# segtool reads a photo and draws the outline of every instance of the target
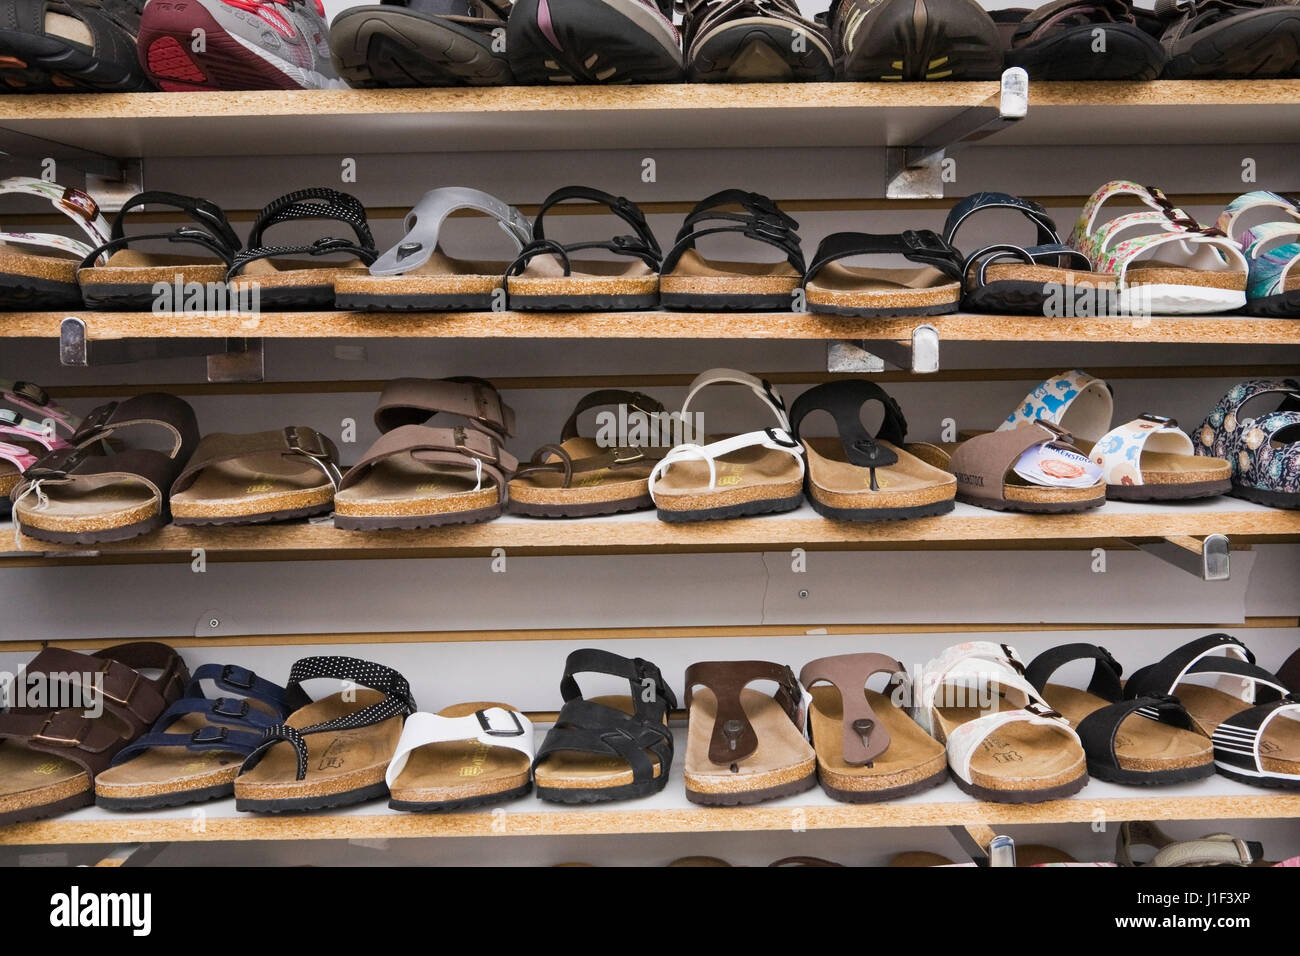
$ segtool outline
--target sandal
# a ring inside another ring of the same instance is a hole
[[[688,423],[688,408],[701,388],[724,383],[747,385],[776,420],[776,426],[731,436],[678,444],[653,467],[647,484],[660,521],[686,522],[790,511],[800,506],[805,470],[802,445],[790,435],[790,424],[783,401],[768,382],[741,371],[719,368],[700,373],[691,383],[681,411],[681,420]]]
[[[1254,656],[1240,640],[1221,632],[1185,644],[1156,663],[1135,671],[1125,686],[1125,697],[1175,695],[1189,713],[1197,730],[1211,738],[1215,765],[1218,772],[1231,779],[1258,786],[1300,791],[1300,701],[1278,677],[1256,665]],[[1186,678],[1204,675],[1220,678],[1218,687],[1187,683]],[[1220,650],[1228,656],[1213,656]]]
[[[608,389],[592,392],[580,399],[561,431],[561,443],[541,445],[528,464],[518,468],[509,484],[508,513],[544,517],[582,517],[653,508],[647,480],[654,465],[668,453],[670,447],[649,443],[662,433],[663,405],[642,393]],[[607,431],[601,426],[597,438],[580,437],[578,433],[578,417],[587,411],[604,407],[618,407],[620,419],[628,423],[611,440],[598,437]],[[638,423],[632,418],[635,414],[645,421],[638,440]]]
[[[46,200],[90,238],[91,243],[51,233],[0,232],[0,310],[14,310],[80,308],[83,304],[81,291],[77,283],[77,265],[97,246],[108,241],[110,229],[93,198],[80,190],[21,175],[0,180],[0,194],[35,196]],[[14,247],[31,247],[54,254],[35,254],[16,251]]]
[[[334,284],[337,308],[376,311],[409,311],[492,310],[508,263],[459,260],[448,256],[439,248],[443,227],[454,212],[469,209],[493,218],[512,243],[514,256],[531,240],[531,221],[517,209],[485,193],[459,186],[428,191],[405,219],[405,234],[397,244],[374,260],[367,273],[341,275]]]
[[[790,418],[792,434],[802,445],[807,464],[806,495],[816,513],[836,520],[867,521],[915,518],[952,512],[956,493],[956,479],[946,471],[929,464],[903,450],[907,424],[897,403],[877,384],[861,379],[826,383],[807,390],[792,404]],[[809,413],[823,411],[834,417],[838,432],[837,438],[806,437],[802,434],[803,422]],[[883,408],[883,421],[874,437],[862,425],[861,410],[868,402],[878,402]]]
[[[731,188],[714,194],[693,206],[677,235],[675,244],[663,257],[659,277],[660,298],[663,308],[687,311],[791,311],[805,268],[796,221],[785,214],[768,197]],[[738,234],[776,248],[786,257],[777,263],[718,261],[705,258],[696,248],[697,240],[707,235]],[[727,207],[740,207],[738,213]]]
[[[1203,227],[1181,209],[1173,205],[1161,190],[1117,179],[1098,188],[1086,203],[1069,242],[1088,257],[1095,272],[1113,274],[1118,282],[1118,310],[1122,315],[1205,314],[1233,311],[1244,306],[1248,266],[1240,249],[1217,229]],[[1134,196],[1148,209],[1108,218],[1102,216],[1102,206],[1119,196]],[[1149,255],[1157,251],[1168,258],[1158,259]]]
[[[913,697],[914,716],[925,729],[946,745],[949,765],[958,788],[979,799],[999,803],[1035,803],[1067,797],[1081,790],[1088,783],[1087,760],[1078,736],[1063,716],[1051,708],[1024,676],[1025,668],[1012,647],[976,640],[952,646],[926,665]]]
[[[125,540],[156,530],[168,522],[168,490],[198,443],[198,429],[192,407],[182,399],[163,393],[145,393],[120,402],[111,402],[94,410],[83,422],[67,447],[52,451],[25,470],[22,480],[13,491],[13,515],[20,531],[31,538],[58,543],[88,544]],[[144,432],[162,435],[170,445],[168,452],[141,447],[118,451],[107,447],[105,440]]]
[[[968,0],[832,0],[827,19],[841,55],[837,65],[837,80],[854,81],[997,80],[1003,68],[1002,48],[996,26],[980,3]]]
[[[170,509],[175,525],[234,525],[286,520],[328,513],[332,510],[335,491],[341,482],[336,445],[329,439],[309,427],[300,426],[244,435],[216,433],[202,437],[187,465],[170,487]]]
[[[790,667],[766,661],[721,661],[693,663],[685,672],[686,702],[689,718],[684,773],[686,798],[693,803],[714,806],[731,806],[752,804],[812,789],[817,780],[817,756],[805,737],[806,707],[803,690]],[[757,681],[771,681],[779,685],[773,696],[747,687]]]
[[[1246,312],[1251,315],[1280,318],[1300,317],[1300,250],[1300,208],[1295,201],[1268,191],[1252,191],[1233,200],[1219,217],[1215,225],[1241,247],[1249,265]]]
[[[812,312],[848,316],[898,316],[947,314],[956,311],[962,295],[963,262],[959,252],[931,230],[909,230],[899,234],[881,235],[847,232],[834,233],[822,240],[807,271],[804,282],[807,306]],[[892,269],[840,265],[841,259],[877,255],[894,255],[922,264],[922,268]]]
[[[320,678],[334,678],[347,682],[346,690],[301,706],[281,723],[265,730],[258,746],[244,760],[233,785],[237,811],[280,812],[342,807],[389,795],[384,773],[399,741],[404,719],[417,709],[406,678],[390,667],[349,657],[307,657],[294,663],[285,690],[290,699],[298,699],[304,681]],[[313,757],[307,738],[322,735]]]
[[[1272,507],[1291,509],[1300,508],[1300,380],[1285,379],[1280,381],[1252,380],[1232,387],[1211,411],[1197,433],[1196,454],[1226,459],[1232,468],[1230,495]],[[1265,396],[1286,395],[1273,412],[1264,411],[1256,417],[1248,417],[1246,408]]]
[[[575,650],[568,656],[560,687],[565,703],[532,762],[537,797],[549,801],[569,804],[603,802],[645,796],[661,791],[667,783],[674,753],[674,738],[667,725],[669,712],[677,706],[677,699],[655,665],[639,658],[629,659],[597,648]],[[604,674],[628,680],[631,695],[584,698],[573,675],[580,673]]]
[[[242,761],[261,744],[264,731],[283,723],[291,712],[309,701],[300,690],[295,695],[240,666],[209,663],[198,668],[189,680],[182,695],[154,723],[151,731],[133,741],[115,756],[110,767],[99,774],[95,781],[95,803],[111,810],[140,810],[183,805],[231,796]],[[235,696],[209,699],[202,690],[204,680]]]
[[[1167,61],[1167,55],[1159,42],[1138,25],[1129,0],[1054,0],[1035,9],[1010,9],[989,11],[1005,42],[1005,67],[1023,67],[1033,80],[1118,80],[1149,81],[1158,78]],[[1104,44],[1102,51],[1097,50],[1099,32]]]
[[[531,788],[531,765],[534,754],[533,724],[525,715],[508,705],[493,703],[464,703],[448,707],[436,714],[421,712],[409,715],[385,776],[391,797],[389,805],[391,809],[415,812],[437,812],[471,808],[505,801],[526,795]]]
[[[662,252],[640,208],[630,200],[595,189],[571,185],[554,191],[542,204],[533,222],[532,239],[505,271],[510,308],[527,311],[559,311],[640,310],[656,308],[659,301],[659,271]],[[584,200],[604,206],[633,229],[634,235],[617,235],[611,240],[592,240],[565,244],[545,237],[544,216],[554,205],[572,200]],[[602,249],[631,261],[571,261],[569,253],[589,249]]]
[[[316,187],[296,191],[275,199],[261,211],[250,232],[246,247],[235,255],[226,276],[227,283],[239,279],[258,290],[262,307],[277,309],[300,308],[334,308],[335,280],[350,274],[361,274],[379,256],[362,205],[354,196],[326,187]],[[322,219],[346,223],[354,233],[355,239],[323,237],[311,243],[286,246],[263,245],[264,231],[280,223]],[[282,257],[304,255],[316,257],[348,253],[352,258],[344,262],[323,264],[301,261],[274,261]]]
[[[1286,77],[1294,75],[1300,43],[1300,12],[1288,2],[1269,7],[1250,0],[1157,0],[1155,11],[1162,22],[1160,41],[1169,57],[1163,73],[1164,79]]]
[[[184,311],[187,286],[192,283],[219,293],[220,302],[205,301],[200,308],[215,311],[231,307],[225,281],[226,273],[242,245],[223,211],[211,201],[166,192],[146,191],[129,198],[115,216],[110,238],[84,256],[76,275],[87,308],[129,311]],[[172,232],[125,236],[123,228],[128,211],[147,205],[179,209],[193,222]],[[137,243],[160,240],[200,247],[218,258],[197,261],[194,256],[137,252],[129,247]],[[171,309],[158,309],[159,297],[156,287],[160,283],[171,293]]]
[[[0,6],[0,18],[6,26],[0,30],[0,76],[12,91],[51,92],[73,91],[130,93],[154,89],[139,64],[136,48],[143,0],[96,0],[92,3],[69,0],[5,0]]]
[[[1172,838],[1154,823],[1146,821],[1127,821],[1121,824],[1116,840],[1116,864],[1125,867],[1145,866],[1156,867],[1250,866],[1270,864],[1262,863],[1264,853],[1262,843],[1255,841],[1245,841],[1225,833],[1209,834],[1199,839],[1179,841]],[[1139,846],[1151,847],[1157,850],[1153,858],[1145,862],[1136,862],[1132,849]]]
[[[514,413],[491,384],[480,379],[462,377],[441,380],[397,379],[384,387],[374,419],[382,435],[344,476],[335,495],[334,526],[347,530],[407,529],[482,522],[501,516],[508,497],[508,482],[519,463],[501,445],[514,430]],[[436,427],[426,424],[439,413],[458,417],[464,424]]]
[[[1132,784],[1168,784],[1204,778],[1214,774],[1213,752],[1208,738],[1196,732],[1190,716],[1177,699],[1162,695],[1124,698],[1120,664],[1102,647],[1081,643],[1058,646],[1039,655],[1027,666],[1025,676],[1051,707],[1062,714],[1076,730],[1086,753],[1088,775],[1109,782]],[[1058,668],[1077,660],[1095,660],[1092,677],[1086,690],[1046,683]]]
[[[811,696],[809,724],[817,761],[818,782],[825,793],[834,799],[852,803],[879,802],[916,793],[943,783],[949,777],[944,747],[923,731],[887,694],[890,687],[908,680],[903,664],[882,654],[847,654],[813,660],[802,668],[798,680]],[[885,694],[864,689],[876,674],[890,675]],[[832,686],[816,686],[822,681]]]
[[[132,642],[85,654],[62,648],[46,647],[24,668],[23,679],[14,683],[20,694],[16,704],[0,715],[0,826],[39,819],[93,804],[96,775],[107,769],[114,756],[148,731],[155,719],[182,694],[189,677],[185,664],[173,649],[159,642]],[[58,709],[23,704],[22,693],[35,682],[47,686],[43,700],[78,701],[83,705]],[[161,672],[152,677],[140,672],[147,669]]]
[[[687,0],[683,6],[683,40],[688,80],[692,82],[757,82],[830,81],[834,79],[835,54],[824,27],[803,15],[796,0]],[[800,37],[803,43],[791,42]]]
[[[68,447],[68,441],[80,426],[80,419],[51,401],[45,389],[31,383],[0,380],[0,518],[10,512],[9,495],[21,480],[22,473],[48,452]]]

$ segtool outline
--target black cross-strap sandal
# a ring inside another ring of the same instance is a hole
[[[821,241],[806,274],[804,284],[808,309],[813,312],[848,316],[935,315],[956,312],[961,297],[964,260],[952,245],[931,230],[909,230],[899,234],[834,233]],[[844,265],[840,260],[881,255],[900,256],[919,267],[902,269]]]

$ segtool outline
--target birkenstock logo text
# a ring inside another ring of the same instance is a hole
[[[83,893],[74,884],[68,893],[55,893],[51,898],[50,925],[61,928],[129,928],[136,937],[148,936],[151,932],[152,893]]]
[[[53,672],[28,673],[21,671],[16,674],[0,670],[0,708],[32,708],[56,710],[79,710],[84,717],[93,719],[102,716],[104,709],[104,675],[99,672]]]
[[[650,447],[672,447],[683,444],[703,442],[704,434],[703,413],[648,412],[621,403],[615,411],[600,411],[596,416],[597,430],[595,440],[598,447],[609,449],[634,449]]]
[[[186,282],[183,275],[176,274],[172,282],[159,281],[152,285],[153,304],[152,309],[154,314],[177,313],[260,314],[260,283],[255,281],[223,282]]]

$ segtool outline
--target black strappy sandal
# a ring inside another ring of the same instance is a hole
[[[807,270],[804,282],[807,306],[812,312],[846,316],[933,315],[956,312],[961,296],[962,257],[948,242],[931,230],[909,230],[899,234],[834,233],[822,240]],[[900,256],[917,266],[903,269],[843,265],[842,259],[883,255]]]

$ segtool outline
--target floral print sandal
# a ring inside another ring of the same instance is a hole
[[[1260,190],[1244,194],[1233,200],[1218,218],[1216,226],[1241,247],[1249,265],[1246,312],[1252,315],[1270,317],[1300,317],[1300,246],[1300,206],[1293,200],[1271,192]]]
[[[1196,454],[1226,458],[1231,466],[1231,495],[1277,508],[1300,509],[1300,380],[1252,380],[1232,387],[1211,411],[1197,433]],[[1262,411],[1272,404],[1265,396],[1286,396],[1270,411]],[[1247,406],[1252,406],[1262,412],[1256,418],[1247,413]]]

